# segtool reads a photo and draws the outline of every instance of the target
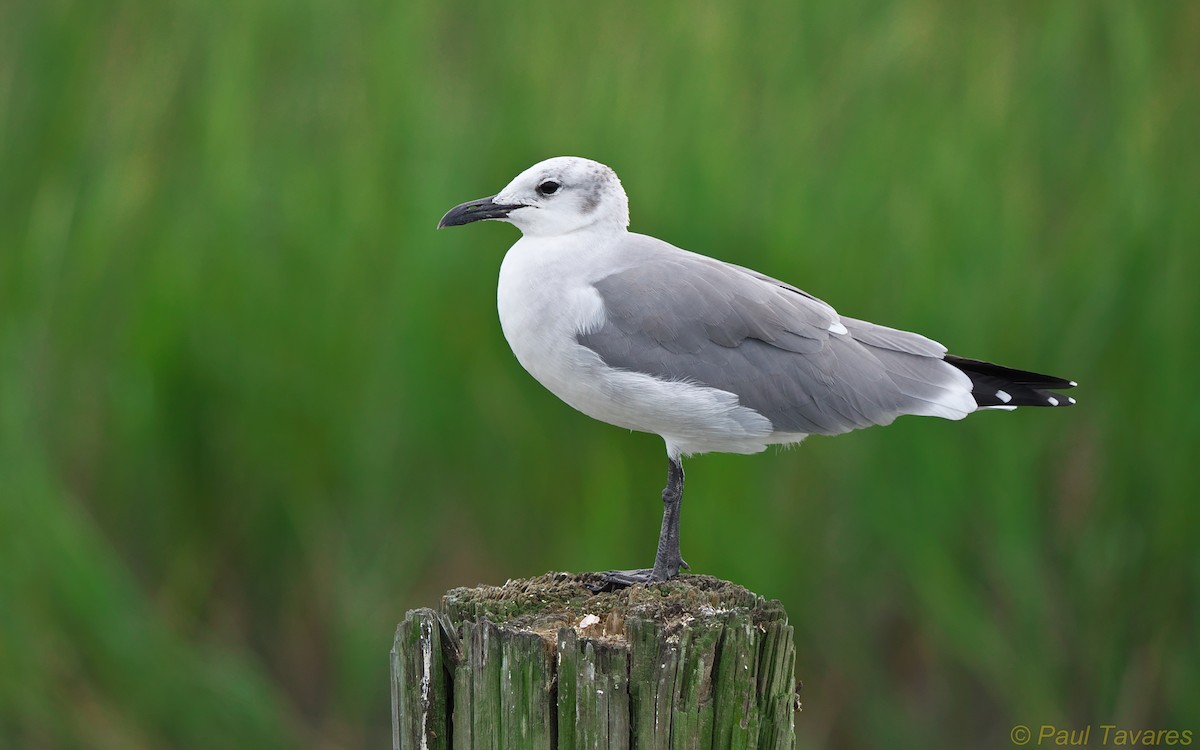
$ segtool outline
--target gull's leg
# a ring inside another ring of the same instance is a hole
[[[676,456],[669,456],[669,462],[667,484],[662,493],[664,511],[654,566],[650,569],[619,571],[610,571],[604,574],[605,582],[593,590],[609,590],[640,583],[662,582],[676,577],[681,569],[688,569],[688,564],[681,558],[679,521],[684,482],[684,473],[680,459]]]
[[[663,491],[664,513],[652,576],[652,580],[657,581],[668,580],[678,575],[680,568],[688,569],[688,564],[681,558],[679,519],[684,483],[684,474],[680,460],[676,457],[670,457],[667,484]]]

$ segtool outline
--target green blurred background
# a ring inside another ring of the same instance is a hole
[[[1200,729],[1200,513],[1198,495],[1200,327],[1200,3],[1155,2],[536,3],[120,0],[104,3],[17,0],[0,5],[0,748],[357,748],[389,745],[387,655],[396,621],[450,587],[542,573],[650,564],[666,468],[660,439],[597,424],[560,403],[518,367],[499,330],[493,301],[498,264],[518,232],[499,223],[435,233],[437,218],[454,203],[493,193],[529,164],[560,153],[592,157],[615,167],[631,196],[634,229],[795,282],[851,315],[930,334],[958,353],[1079,379],[1078,409],[983,414],[961,423],[919,419],[751,457],[711,455],[689,461],[682,550],[694,567],[783,600],[795,625],[805,705],[797,723],[802,748],[1008,747],[1013,723]]]

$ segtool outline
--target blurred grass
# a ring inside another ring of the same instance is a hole
[[[1195,454],[1200,444],[1200,401],[1195,396],[1200,174],[1200,5],[1179,3],[1037,3],[639,4],[230,2],[13,2],[0,10],[0,747],[358,747],[388,742],[386,653],[395,621],[451,586],[538,573],[647,564],[658,531],[661,441],[592,423],[546,394],[511,358],[494,317],[495,269],[516,232],[499,224],[434,235],[434,222],[451,204],[494,192],[528,164],[557,153],[591,156],[616,168],[632,197],[633,228],[797,282],[851,315],[929,333],[960,353],[1079,379],[1081,407],[1066,413],[984,414],[960,424],[921,419],[753,457],[712,456],[690,461],[683,553],[695,567],[784,600],[796,625],[806,705],[798,723],[805,748],[1007,746],[1010,725],[1118,723],[1151,728],[1193,727],[1200,702]]]

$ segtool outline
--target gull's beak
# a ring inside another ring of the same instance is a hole
[[[511,211],[525,206],[519,204],[513,205],[498,204],[493,201],[494,196],[463,203],[453,208],[442,217],[438,224],[439,229],[446,227],[463,225],[480,220],[506,218]]]

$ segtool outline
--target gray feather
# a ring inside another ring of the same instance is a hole
[[[925,412],[962,390],[950,366],[941,361],[946,349],[925,337],[842,317],[847,334],[832,334],[838,318],[830,306],[790,285],[746,269],[668,247],[672,252],[654,253],[594,283],[606,309],[606,322],[598,329],[577,334],[578,342],[596,352],[608,365],[671,380],[693,382],[737,394],[740,403],[764,415],[780,433],[835,434],[872,425],[889,423],[901,414]]]

